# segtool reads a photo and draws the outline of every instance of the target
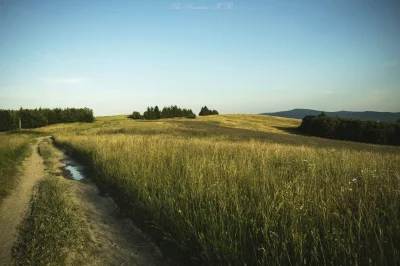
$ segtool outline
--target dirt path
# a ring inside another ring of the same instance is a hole
[[[99,190],[93,181],[89,177],[80,181],[68,180],[72,185],[75,196],[76,203],[80,206],[83,211],[86,221],[88,236],[89,240],[86,244],[87,251],[92,254],[89,259],[79,262],[80,265],[133,265],[138,266],[167,265],[160,251],[140,230],[135,227],[129,219],[125,219],[120,217],[118,209],[111,198],[106,198],[99,195]],[[53,153],[57,160],[59,169],[66,165],[60,161],[68,156],[58,149]]]
[[[20,223],[24,217],[28,209],[34,185],[39,179],[43,177],[44,171],[43,159],[38,153],[38,142],[43,138],[38,138],[35,143],[31,145],[32,152],[30,156],[25,159],[23,166],[24,171],[16,188],[12,192],[10,196],[5,199],[0,207],[0,265],[12,265],[11,250],[15,240],[17,239],[17,232],[16,228]]]

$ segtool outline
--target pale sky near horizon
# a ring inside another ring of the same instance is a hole
[[[183,108],[190,108],[197,113],[204,104],[223,113],[261,113],[303,108],[331,111],[400,111],[400,0],[259,0],[225,2],[213,1],[148,1],[35,0],[0,0],[0,109],[11,109],[45,107],[90,107],[98,115],[127,114],[135,110],[143,112],[147,106],[168,106],[173,104]]]

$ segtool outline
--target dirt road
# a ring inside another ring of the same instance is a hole
[[[12,265],[11,250],[15,240],[17,239],[17,232],[16,228],[20,223],[24,217],[28,209],[34,185],[44,174],[43,158],[38,153],[38,142],[42,140],[40,137],[31,147],[32,152],[30,156],[26,158],[23,164],[23,173],[16,188],[12,192],[10,196],[5,199],[0,207],[0,265]]]
[[[83,213],[86,221],[86,229],[88,240],[86,247],[89,257],[86,259],[79,261],[80,265],[126,265],[144,266],[167,265],[160,251],[140,230],[135,227],[129,219],[122,218],[117,207],[111,198],[106,198],[100,195],[99,190],[94,182],[90,178],[86,178],[80,181],[65,179],[72,185],[75,203],[79,206]],[[68,157],[58,149],[53,149],[53,161],[57,161],[56,168],[61,169],[66,165],[61,161]]]
[[[127,219],[121,218],[117,207],[110,198],[100,197],[98,188],[92,180],[86,178],[80,181],[65,179],[72,187],[73,196],[71,200],[75,202],[83,216],[86,226],[87,240],[83,256],[71,253],[72,257],[67,259],[67,265],[133,265],[138,266],[143,265],[155,266],[167,264],[158,248],[138,229]],[[0,207],[0,266],[13,265],[11,250],[15,241],[18,237],[16,229],[26,215],[36,182],[48,173],[61,175],[62,169],[65,165],[61,160],[67,156],[55,147],[49,137],[37,138],[35,143],[31,145],[32,153],[23,163],[23,174],[20,178],[18,185],[9,197],[5,199]],[[41,141],[53,148],[52,157],[53,167],[46,169],[42,158],[38,152],[38,145]]]

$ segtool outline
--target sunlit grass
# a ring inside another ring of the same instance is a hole
[[[194,119],[175,118],[171,119],[163,119],[155,121],[140,121],[129,119],[125,116],[97,117],[94,123],[79,123],[59,124],[39,129],[39,131],[48,133],[59,132],[79,132],[86,131],[93,132],[99,129],[122,129],[133,132],[133,131],[166,130],[183,129],[199,123],[206,122],[212,125],[240,129],[252,130],[264,132],[281,133],[287,134],[288,130],[297,128],[300,124],[301,120],[295,119],[274,117],[262,115],[217,115],[213,116],[198,117]],[[174,123],[176,122],[185,122],[183,123]]]
[[[288,129],[296,129],[301,124],[301,120],[297,119],[285,118],[268,116],[264,115],[247,115],[240,114],[236,115],[217,115],[198,117],[197,119],[200,121],[217,122],[224,126],[243,129],[253,130],[258,131],[288,134]]]
[[[270,144],[260,141],[229,142],[229,139],[182,137],[165,134],[104,134],[98,130],[84,135],[56,134],[57,142],[91,159],[99,182],[115,189],[120,197],[130,206],[133,215],[140,222],[150,225],[164,236],[164,243],[177,246],[182,254],[193,261],[202,261],[208,264],[225,265],[326,264],[342,265],[353,264],[392,264],[399,261],[400,217],[400,153],[360,151],[349,149],[316,148],[312,146]]]

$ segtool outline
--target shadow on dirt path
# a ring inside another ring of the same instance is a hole
[[[36,139],[35,143],[31,145],[31,155],[24,160],[23,165],[23,175],[19,177],[19,181],[17,186],[11,193],[9,197],[5,198],[0,208],[0,265],[13,265],[11,250],[13,245],[17,238],[17,227],[23,219],[28,209],[34,186],[38,180],[44,176],[44,170],[43,159],[38,153],[38,144],[44,137]]]

